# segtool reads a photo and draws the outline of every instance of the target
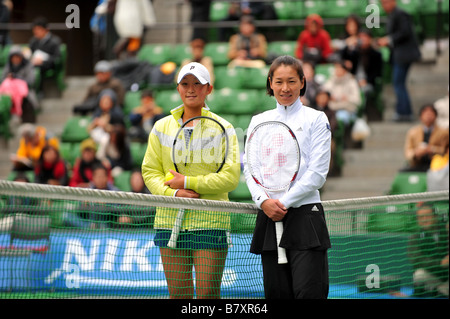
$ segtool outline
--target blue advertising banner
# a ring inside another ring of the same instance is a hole
[[[147,296],[168,295],[166,282],[158,246],[153,243],[154,232],[129,232],[125,231],[71,232],[53,232],[51,236],[51,249],[45,254],[34,254],[28,258],[16,257],[0,257],[0,289],[49,289],[57,291],[65,291],[77,294],[90,293],[113,294],[141,294]],[[263,292],[262,273],[260,258],[248,252],[252,234],[232,234],[231,239],[233,244],[228,253],[222,281],[222,294],[232,296],[237,294],[258,297],[262,297]],[[0,235],[0,245],[5,246],[9,240],[6,235]]]

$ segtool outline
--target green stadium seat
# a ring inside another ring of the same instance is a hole
[[[230,61],[228,57],[229,43],[227,42],[210,42],[205,45],[204,54],[206,56],[210,56],[213,61],[214,66],[225,65],[227,65]]]
[[[137,55],[138,59],[142,61],[146,61],[153,65],[159,65],[172,60],[172,54],[173,46],[170,44],[146,44],[142,46]]]
[[[245,73],[247,69],[236,67],[238,68],[229,68],[225,66],[217,66],[214,70],[215,77],[215,81],[214,85],[216,89],[230,88],[233,89],[239,89],[243,87],[246,75]]]
[[[61,142],[59,145],[59,151],[60,155],[66,162],[72,166],[73,166],[75,160],[74,155],[73,149],[74,147],[74,143],[68,142]]]
[[[9,126],[10,125],[11,113],[11,108],[12,104],[11,97],[8,95],[2,95],[4,94],[0,95],[0,136],[2,136],[5,140],[9,140],[12,136],[12,133]]]
[[[35,174],[33,170],[29,170],[24,172],[25,175],[29,181],[30,182],[34,182],[35,178]],[[19,172],[15,171],[12,171],[8,174],[7,179],[9,181],[14,181]]]
[[[141,91],[127,91],[125,94],[124,101],[124,105],[123,110],[125,115],[129,115],[135,107],[142,105],[141,104]]]
[[[315,79],[318,83],[322,84],[324,83],[333,75],[334,71],[334,65],[331,63],[323,63],[325,64],[320,64],[316,65],[315,70]]]
[[[427,180],[426,173],[422,172],[399,172],[395,176],[390,188],[389,193],[390,195],[405,194],[427,192]]]
[[[170,114],[170,111],[183,103],[179,94],[177,91],[172,89],[173,90],[161,90],[156,92],[155,96],[155,100],[156,104],[162,108],[165,114]]]
[[[63,131],[61,137],[61,142],[80,142],[87,138],[90,136],[87,128],[91,120],[91,116],[83,116],[75,115],[68,119],[64,125]]]
[[[273,6],[279,20],[288,20],[292,19],[293,15],[293,7],[292,2],[288,1],[274,1]]]
[[[192,58],[192,53],[190,44],[186,44],[182,43],[183,44],[178,44],[174,46],[172,61],[176,63],[179,67],[183,61],[183,60]]]
[[[352,14],[358,14],[360,11],[360,5],[362,1],[358,0],[322,0],[322,8],[329,8],[329,10],[322,10],[321,13],[322,18],[345,18]]]
[[[368,215],[367,230],[370,232],[378,232],[401,233],[414,233],[417,229],[417,224],[414,210],[407,204],[405,205],[399,205],[377,206],[371,209]]]
[[[293,1],[293,11],[292,18],[295,19],[303,19],[305,18],[309,15],[314,13],[322,16],[324,11],[328,11],[329,8],[326,8],[323,3],[323,1],[307,0],[303,0],[305,1]]]
[[[263,68],[248,68],[243,70],[244,80],[241,87],[244,89],[265,89],[266,87],[267,79],[267,75],[269,70],[269,66],[267,66]]]
[[[119,190],[128,192],[131,191],[130,181],[131,171],[122,171],[121,173],[114,177],[114,184]]]
[[[287,55],[294,56],[297,44],[297,42],[295,41],[274,41],[268,43],[267,51],[272,54],[279,56],[283,55]]]
[[[228,16],[228,11],[230,6],[230,2],[226,2],[222,1],[220,2],[212,2],[210,9],[210,20],[216,22],[216,21],[220,21],[226,19]]]
[[[260,90],[259,93],[259,100],[256,111],[259,112],[263,112],[265,111],[274,109],[276,106],[276,101],[274,97],[272,96],[267,95],[266,90]]]
[[[246,114],[250,115],[255,113],[258,105],[258,90],[254,90],[232,89],[226,88],[217,92],[223,100],[226,106],[221,111],[222,114],[233,114],[237,115]]]
[[[131,154],[133,161],[133,165],[136,167],[141,167],[145,154],[147,148],[147,144],[138,142],[131,142],[130,144],[130,148]]]

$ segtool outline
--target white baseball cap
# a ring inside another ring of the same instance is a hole
[[[199,63],[195,62],[191,62],[183,67],[180,71],[178,76],[177,83],[180,83],[183,78],[187,75],[191,74],[195,76],[200,82],[200,83],[204,85],[205,84],[210,83],[210,75],[206,67]]]

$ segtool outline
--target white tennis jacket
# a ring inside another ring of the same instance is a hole
[[[250,135],[254,127],[263,122],[270,121],[280,121],[288,125],[295,134],[299,144],[301,155],[301,159],[299,171],[296,179],[291,186],[288,192],[275,193],[267,194],[253,179],[247,166],[246,153],[243,158],[244,170],[244,175],[253,200],[260,209],[262,203],[269,198],[278,198],[283,205],[287,208],[294,207],[299,207],[306,204],[316,203],[320,203],[320,196],[319,189],[324,185],[329,168],[331,153],[331,140],[332,136],[328,119],[325,113],[306,106],[299,99],[292,105],[287,107],[283,106],[278,103],[276,108],[254,116],[251,121],[247,133],[247,137]]]

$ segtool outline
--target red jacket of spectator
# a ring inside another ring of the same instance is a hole
[[[324,62],[333,52],[331,45],[331,38],[329,34],[323,27],[323,21],[321,17],[317,14],[310,14],[306,19],[305,25],[305,29],[300,34],[297,40],[296,57],[300,59],[306,59],[314,60],[314,58],[305,56],[305,52],[312,48],[317,49],[321,57],[319,62]],[[311,32],[311,25],[314,21],[317,26],[316,32]]]

